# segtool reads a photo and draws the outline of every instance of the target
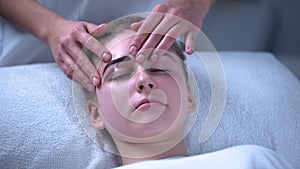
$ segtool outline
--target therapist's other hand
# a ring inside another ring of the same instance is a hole
[[[78,22],[65,20],[61,20],[61,21],[53,25],[54,26],[50,33],[47,41],[52,50],[53,55],[58,65],[62,70],[67,77],[75,81],[80,84],[88,90],[93,91],[95,87],[100,86],[101,78],[97,70],[93,65],[86,55],[82,50],[83,45],[87,48],[102,60],[102,61],[107,62],[111,60],[111,54],[100,42],[95,39],[92,35],[99,36],[105,33],[107,29],[107,24],[95,25],[90,23],[84,22]]]
[[[129,48],[129,53],[133,54],[137,54],[137,60],[142,63],[148,56],[152,56],[154,60],[158,56],[163,54],[162,51],[167,51],[173,44],[177,38],[181,36],[185,38],[185,50],[188,54],[192,54],[194,51],[194,47],[195,39],[202,25],[203,18],[205,17],[213,1],[214,0],[170,0],[159,4],[154,7],[152,11],[147,18],[143,21],[136,23],[132,25],[132,29],[137,31],[137,36],[133,39]],[[146,50],[144,49],[153,49],[157,49],[156,51]]]

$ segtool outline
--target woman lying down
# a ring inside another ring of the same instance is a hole
[[[185,57],[177,45],[175,44],[163,55],[154,59],[148,58],[142,63],[138,63],[133,55],[128,55],[128,46],[136,32],[130,29],[130,25],[135,22],[142,20],[144,18],[133,16],[127,16],[110,23],[107,32],[103,35],[97,38],[105,47],[111,51],[113,56],[112,61],[107,63],[99,62],[98,58],[92,54],[86,51],[94,64],[102,75],[101,87],[97,88],[87,103],[87,105],[93,127],[101,133],[107,133],[101,136],[110,138],[100,139],[107,140],[111,139],[112,146],[108,146],[101,143],[104,147],[113,147],[116,149],[111,151],[116,153],[120,156],[122,165],[118,168],[173,168],[208,168],[212,169],[227,168],[233,169],[268,168],[288,169],[292,167],[280,156],[271,150],[259,146],[249,145],[238,146],[211,153],[188,157],[187,154],[187,148],[184,141],[185,133],[185,122],[188,117],[188,114],[194,112],[196,105],[195,100],[188,82],[188,72],[185,63]]]

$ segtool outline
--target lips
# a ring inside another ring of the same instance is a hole
[[[150,103],[150,100],[145,98],[146,99],[143,99],[140,101],[138,103],[135,107],[135,109],[139,109],[141,107],[148,105],[150,105],[151,101]]]
[[[136,105],[135,103],[135,109],[138,110],[142,110],[140,111],[147,110],[152,106],[150,105],[157,104],[165,105],[159,101],[152,100],[150,101],[151,100],[147,98],[143,98],[145,99],[141,99],[139,102],[138,101]]]

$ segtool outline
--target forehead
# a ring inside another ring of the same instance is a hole
[[[113,57],[112,60],[119,58],[120,56],[124,56],[129,54],[129,48],[130,44],[133,39],[135,34],[136,34],[134,31],[126,30],[125,31],[119,34],[115,37],[108,41],[105,45],[106,48],[111,52]]]

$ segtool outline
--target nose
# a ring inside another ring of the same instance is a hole
[[[142,71],[138,73],[136,79],[137,77],[136,82],[136,89],[139,93],[144,92],[148,92],[155,88],[155,84],[149,75],[146,71]]]

